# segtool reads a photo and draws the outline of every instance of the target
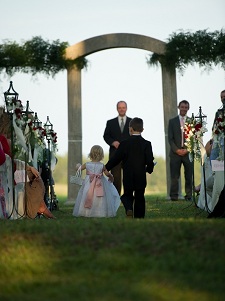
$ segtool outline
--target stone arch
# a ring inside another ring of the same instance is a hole
[[[67,204],[74,203],[76,195],[78,191],[78,187],[74,188],[69,181],[69,176],[74,173],[75,167],[77,162],[82,162],[82,122],[81,118],[82,114],[81,106],[82,102],[81,95],[81,71],[75,65],[67,69],[68,89],[68,195]],[[66,49],[65,57],[68,59],[74,59],[86,56],[99,51],[115,48],[135,48],[157,53],[162,55],[165,51],[166,43],[148,36],[126,33],[115,33],[113,34],[107,34],[94,37],[80,42],[71,46]],[[168,158],[169,152],[169,148],[167,136],[167,128],[169,119],[173,117],[177,114],[177,101],[176,78],[176,74],[175,67],[172,71],[161,64],[162,76],[163,102],[164,118],[164,127],[166,151],[166,158]],[[169,178],[170,180],[169,164],[168,160],[166,160],[167,192],[169,196]]]

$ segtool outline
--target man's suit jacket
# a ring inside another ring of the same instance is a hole
[[[221,114],[222,117],[224,113],[224,109],[223,108],[219,108],[215,114],[214,120],[212,128],[212,131],[214,129],[214,125],[217,119]]]
[[[172,155],[176,155],[176,150],[182,148],[182,135],[180,121],[179,116],[177,116],[169,120],[168,131],[168,141],[170,145],[170,156]]]
[[[131,119],[132,118],[126,117],[126,124],[125,122],[123,133],[121,133],[120,125],[119,124],[118,117],[117,117],[110,120],[108,120],[106,126],[103,137],[106,143],[110,146],[109,153],[109,158],[111,158],[115,152],[116,150],[116,148],[111,144],[115,141],[119,141],[120,142],[130,137],[129,130],[129,123]]]
[[[146,140],[140,135],[132,135],[127,139],[121,142],[114,156],[110,159],[106,165],[106,170],[111,170],[115,166],[121,161],[123,165],[123,181],[124,189],[140,189],[145,188],[147,183],[146,180],[146,172],[151,173],[153,172],[154,164],[153,160],[154,160],[152,149],[151,142]]]

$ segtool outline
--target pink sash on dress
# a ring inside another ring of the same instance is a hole
[[[98,197],[102,197],[104,195],[102,183],[101,179],[102,175],[102,173],[98,174],[94,174],[89,171],[87,171],[87,175],[89,175],[90,181],[90,187],[87,193],[87,194],[84,205],[85,208],[90,208],[92,207],[94,191],[96,192],[96,196]]]

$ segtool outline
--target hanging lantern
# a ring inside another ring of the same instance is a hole
[[[5,93],[4,91],[4,95],[6,107],[8,113],[13,113],[17,103],[19,94],[14,90],[13,86],[13,82],[11,81],[10,80],[10,85],[8,90]]]
[[[49,117],[50,116],[47,116],[47,120],[45,124],[44,123],[44,127],[46,131],[46,137],[48,141],[50,141],[52,132],[53,132],[53,124],[50,122]]]

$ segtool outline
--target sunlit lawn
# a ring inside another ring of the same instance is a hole
[[[1,231],[0,248],[1,252],[0,261],[0,300],[31,301],[41,300],[45,301],[90,300],[114,301],[121,300],[126,301],[189,300],[223,300],[225,291],[224,281],[225,271],[225,234],[224,219],[207,219],[207,214],[199,209],[192,203],[183,201],[173,202],[167,201],[164,196],[157,195],[147,197],[146,218],[141,220],[137,219],[132,220],[125,218],[123,207],[120,207],[116,218],[89,218],[73,218],[72,213],[73,206],[64,206],[64,198],[60,198],[59,211],[52,211],[58,219],[48,220],[43,218],[34,220],[0,220]]]

